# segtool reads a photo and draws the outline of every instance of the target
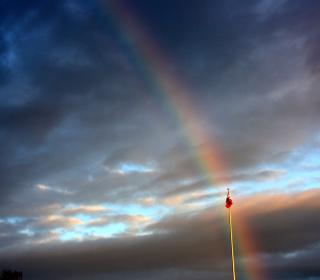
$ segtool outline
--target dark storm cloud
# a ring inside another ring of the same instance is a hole
[[[313,72],[317,73],[319,69],[319,49],[317,43],[315,43],[319,41],[319,36],[317,28],[320,22],[318,12],[320,5],[318,1],[310,1],[307,3],[303,3],[299,1],[286,1],[286,2],[281,12],[276,14],[273,18],[273,22],[270,26],[275,29],[279,29],[279,25],[284,30],[288,32],[296,32],[301,34],[306,33],[306,42],[305,46],[308,51],[308,58],[306,61],[307,64]],[[302,9],[305,13],[300,13]]]
[[[7,244],[25,244],[57,237],[48,232],[53,226],[47,223],[48,216],[56,214],[68,203],[132,202],[149,195],[156,199],[204,189],[208,183],[193,153],[206,143],[189,143],[173,112],[168,113],[166,98],[157,96],[158,88],[151,80],[158,68],[144,73],[144,57],[136,49],[135,34],[128,34],[109,2],[67,1],[3,1],[0,5],[0,168],[1,200],[0,213],[2,218],[18,216],[27,218],[23,224],[0,224],[3,234],[0,239],[0,247],[5,248]],[[318,75],[319,65],[319,1],[270,1],[202,1],[201,5],[196,1],[139,1],[120,1],[123,8],[136,16],[151,40],[161,49],[168,68],[182,77],[179,81],[188,91],[186,95],[192,103],[202,129],[215,139],[229,166],[231,182],[254,182],[275,179],[282,175],[282,169],[263,168],[259,165],[281,162],[294,154],[294,150],[319,132],[320,104]],[[51,269],[72,274],[74,265],[83,273],[108,273],[106,277],[138,279],[152,278],[146,268],[157,270],[155,279],[166,279],[165,274],[172,269],[170,279],[212,279],[225,278],[226,238],[211,221],[222,222],[210,214],[211,209],[189,217],[172,216],[148,228],[160,233],[134,239],[117,239],[69,244],[33,249],[31,258],[25,259],[26,254],[7,260],[7,264],[24,267],[32,275]],[[308,248],[318,242],[319,228],[310,221],[316,217],[317,207],[307,202],[314,199],[309,196],[291,207],[275,209],[250,216],[249,223],[259,240],[262,253],[279,258],[279,265],[267,264],[286,280],[301,275],[319,276],[317,269],[306,262],[296,265],[301,256],[315,261],[319,251]],[[126,162],[137,164],[155,163],[155,172],[151,174],[132,174],[120,176],[111,172],[121,164]],[[55,217],[54,226],[64,226],[76,221]],[[34,187],[38,184],[45,184],[54,189],[67,192],[47,191],[41,192]],[[27,224],[34,226],[38,231],[32,236],[22,232]],[[289,259],[282,255],[296,250],[306,250]],[[124,277],[109,273],[125,270]],[[191,271],[203,266],[208,272]],[[286,266],[296,273],[285,275]]]
[[[186,84],[200,83],[202,88],[197,88],[197,95],[203,98],[191,97],[204,119],[214,120],[204,128],[209,134],[214,126],[213,136],[218,134],[218,141],[225,150],[231,166],[237,168],[269,161],[277,154],[285,152],[288,147],[288,141],[297,140],[292,146],[296,145],[312,135],[317,126],[319,102],[317,95],[314,91],[319,85],[312,85],[302,93],[300,88],[291,84],[305,74],[309,53],[305,52],[310,46],[309,38],[313,37],[316,29],[305,27],[310,15],[313,19],[314,9],[309,7],[317,4],[313,1],[310,6],[301,2],[274,4],[270,4],[267,10],[259,3],[250,1],[243,3],[206,1],[200,6],[192,2],[185,3],[180,1],[155,3],[140,0],[133,9],[149,24],[147,28],[150,34],[155,34],[154,39],[162,45],[171,54],[170,58],[181,71],[191,71]],[[206,58],[202,61],[203,69],[197,69],[195,65],[185,65],[179,55],[181,48],[193,53],[187,56],[190,63],[198,64],[196,57],[198,53]],[[215,62],[223,60],[224,68],[218,63],[218,71],[215,67]],[[176,9],[182,16],[178,18],[172,15]],[[285,130],[290,131],[291,135],[280,133]],[[143,13],[145,8],[149,13]],[[223,55],[225,50],[229,55]],[[219,130],[224,131],[220,136]],[[279,97],[275,92],[279,91]]]
[[[138,13],[148,25],[147,30],[150,34],[155,34],[154,39],[163,43],[162,45],[169,54],[175,60],[180,58],[178,66],[189,74],[190,82],[203,86],[207,84],[208,80],[204,79],[201,75],[209,70],[215,74],[210,77],[216,80],[222,68],[223,69],[243,53],[249,50],[251,46],[248,38],[253,32],[257,32],[256,25],[251,24],[257,20],[253,12],[253,7],[249,0],[241,3],[231,2],[203,1],[202,5],[198,5],[194,0],[187,3],[183,1],[163,1],[159,2],[141,1],[137,1],[135,7]],[[178,11],[179,17],[175,16]]]
[[[320,273],[318,263],[313,260],[319,259],[320,255],[320,251],[319,246],[316,245],[311,247],[307,250],[295,252],[290,256],[275,257],[274,259],[270,259],[270,263],[279,263],[275,266],[273,274],[279,277],[279,279],[286,279],[290,277],[290,279],[318,279]]]
[[[73,2],[47,3],[33,1],[27,4],[18,1],[4,3],[2,25],[9,29],[1,32],[10,33],[10,23],[15,27],[12,31],[11,47],[20,63],[15,70],[27,76],[29,85],[33,90],[30,101],[19,106],[6,106],[2,108],[0,119],[3,141],[2,147],[10,147],[3,151],[8,162],[20,162],[1,167],[4,185],[13,189],[23,185],[20,178],[13,179],[16,170],[20,173],[25,185],[40,177],[59,173],[62,167],[67,169],[83,163],[81,159],[96,152],[99,146],[113,162],[125,161],[126,157],[148,159],[155,155],[152,151],[155,145],[160,146],[158,141],[150,141],[150,145],[142,144],[140,139],[153,133],[155,129],[146,120],[151,113],[151,121],[158,116],[152,112],[156,106],[142,93],[144,88],[134,65],[123,51],[123,44],[110,28],[110,21],[103,19],[102,6],[79,2],[77,8]],[[194,105],[211,114],[203,113],[205,119],[213,117],[226,131],[220,137],[232,165],[237,167],[260,162],[269,152],[270,142],[266,134],[277,134],[293,119],[302,119],[301,126],[318,115],[302,117],[309,105],[317,110],[316,94],[307,94],[303,103],[297,108],[300,98],[288,96],[276,103],[267,98],[258,102],[258,110],[247,109],[246,87],[238,88],[244,101],[237,110],[222,115],[219,108],[224,108],[227,99],[232,105],[238,97],[223,97],[234,91],[221,76],[227,74],[237,82],[239,69],[238,61],[247,65],[246,57],[274,36],[280,30],[286,30],[285,41],[292,36],[310,36],[300,33],[303,27],[291,30],[280,15],[288,18],[289,22],[300,10],[313,13],[307,6],[296,4],[289,8],[282,7],[263,21],[255,11],[255,6],[250,1],[243,3],[205,1],[201,6],[194,2],[186,3],[179,1],[172,2],[166,1],[160,2],[138,1],[133,8],[142,23],[150,24],[147,31],[165,50],[169,49],[169,56],[173,65],[188,71],[194,70],[193,65],[185,64],[180,55],[186,49],[189,63],[199,63],[192,56],[204,55],[203,68],[197,70],[195,75],[186,73],[187,82],[191,84],[200,82],[202,89],[197,92],[204,97],[204,101],[216,101],[217,107],[207,111],[199,97]],[[190,161],[185,164],[185,174],[193,170],[196,175],[199,171],[196,163]],[[168,137],[167,143],[173,140],[169,135],[176,125],[164,126],[163,138]],[[284,117],[283,125],[274,126],[272,119],[280,119]],[[76,120],[74,124],[64,129],[64,125],[72,118]],[[281,152],[287,138],[283,137],[281,146],[274,153]],[[212,86],[213,94],[207,97],[208,82]],[[245,67],[244,72],[247,78],[253,73]],[[265,80],[260,76],[256,76],[257,84]],[[264,63],[257,58],[252,66]],[[178,21],[175,15],[176,9],[180,15]],[[162,116],[165,122],[175,122]],[[49,135],[54,139],[49,147]],[[229,73],[230,66],[238,69]],[[298,26],[302,22],[305,18],[300,16]],[[261,127],[267,128],[265,134],[261,132]],[[145,155],[130,151],[144,151]],[[140,107],[144,113],[138,117]],[[9,188],[5,187],[1,192],[6,193]],[[41,153],[34,152],[40,147]],[[236,143],[230,139],[238,139]],[[134,125],[133,119],[138,120]]]
[[[0,34],[0,86],[2,86],[9,82],[10,76],[10,70],[7,65],[6,60],[6,54],[8,47],[6,42],[5,41],[4,36],[1,31]]]
[[[18,232],[23,229],[25,224],[25,222],[13,223],[11,223],[7,221],[1,221],[0,224],[1,235],[0,238],[0,244],[1,248],[6,248],[12,246],[13,244],[18,245],[22,245],[25,240],[26,242],[26,235]]]
[[[35,2],[28,5],[3,5],[7,10],[3,19],[3,25],[9,28],[4,33],[12,32],[13,50],[16,60],[21,60],[15,71],[27,77],[28,87],[33,87],[32,99],[24,104],[18,105],[2,105],[0,117],[2,150],[7,162],[1,168],[1,172],[3,184],[2,192],[29,184],[36,178],[59,171],[63,165],[70,166],[76,163],[79,152],[92,144],[93,139],[102,139],[99,141],[112,141],[117,138],[116,133],[111,131],[115,119],[120,120],[126,119],[126,115],[116,113],[120,108],[129,112],[126,108],[126,102],[135,95],[134,90],[124,97],[121,85],[117,86],[121,81],[121,76],[125,76],[127,85],[134,82],[126,69],[117,66],[118,62],[113,59],[116,54],[108,38],[102,38],[105,31],[98,21],[91,13],[87,4],[82,8],[86,10],[84,17],[73,17],[64,7],[63,3],[39,5]],[[77,115],[81,124],[73,126],[67,133],[74,138],[69,141],[78,143],[65,150],[69,156],[62,152],[61,148],[66,147],[67,138],[60,147],[51,144],[48,140],[49,135],[59,135],[59,126],[71,115]],[[26,15],[33,12],[37,14],[29,20]],[[11,32],[7,20],[14,25]],[[18,100],[22,94],[19,90],[16,94]],[[102,128],[107,132],[99,133]],[[93,128],[88,130],[93,123]],[[81,131],[88,134],[83,135]],[[94,132],[96,137],[92,137]]]
[[[314,81],[305,87],[299,81],[301,77],[309,74],[309,59],[311,54],[305,51],[313,47],[317,50],[317,46],[310,41],[316,34],[315,23],[318,19],[315,14],[317,3],[313,1],[311,5],[300,2],[287,2],[276,9],[262,20],[254,11],[255,5],[251,2],[241,3],[241,7],[231,2],[214,5],[209,9],[210,4],[206,3],[202,6],[183,10],[192,18],[202,8],[201,14],[211,13],[213,21],[217,19],[219,23],[214,25],[216,29],[208,24],[202,24],[200,28],[192,28],[193,21],[184,22],[180,19],[177,25],[184,23],[186,27],[175,42],[188,50],[193,50],[188,59],[193,63],[197,63],[195,57],[198,52],[207,57],[203,63],[203,70],[196,69],[195,65],[181,67],[197,75],[189,77],[188,82],[198,81],[205,89],[197,88],[197,94],[205,93],[202,98],[193,98],[195,104],[199,104],[200,115],[209,120],[205,130],[209,132],[214,128],[213,135],[218,134],[218,141],[225,149],[225,153],[228,157],[231,167],[237,168],[272,161],[274,155],[285,152],[288,148],[292,148],[311,136],[318,128],[319,96],[317,92],[318,84]],[[230,49],[230,54],[226,60],[220,51],[215,49],[219,45],[225,50]],[[219,66],[219,72],[214,69],[214,62],[221,59],[226,63],[224,67]],[[161,16],[159,11],[158,26],[171,24]],[[219,40],[214,37],[226,35],[230,36],[231,45],[224,37]],[[190,36],[190,41],[186,41],[183,37],[193,32],[197,33],[194,37]],[[229,18],[223,11],[227,6],[231,10]],[[193,39],[203,35],[209,37],[207,40]],[[193,41],[200,50],[188,47]],[[210,22],[203,16],[195,25],[203,21]],[[178,60],[178,66],[183,66],[183,61]],[[220,15],[216,16],[214,11],[219,11]],[[169,32],[174,33],[176,29],[172,28]],[[214,38],[212,45],[210,45],[210,39]],[[212,103],[218,104],[213,108]],[[152,17],[151,22],[157,20]],[[215,56],[211,60],[210,55]],[[223,27],[218,28],[220,23]],[[181,2],[177,1],[176,6]]]
[[[36,280],[43,272],[54,277],[58,275],[80,275],[102,273],[123,273],[132,271],[133,275],[138,272],[152,271],[151,279],[157,279],[158,271],[174,268],[181,271],[182,275],[184,270],[207,271],[213,276],[225,273],[228,269],[229,255],[227,233],[223,230],[224,216],[219,210],[211,208],[192,215],[176,215],[166,218],[150,226],[147,230],[153,230],[154,234],[149,236],[130,238],[119,238],[96,241],[55,245],[47,245],[13,255],[9,253],[1,258],[1,265],[20,267],[26,272],[26,276]],[[297,275],[312,275],[319,278],[318,269],[310,264],[315,263],[319,254],[317,243],[320,229],[315,222],[319,208],[316,202],[319,198],[319,192],[307,192],[298,195],[278,196],[273,195],[257,197],[255,201],[244,199],[234,206],[235,235],[241,245],[241,228],[244,222],[249,223],[247,227],[259,248],[257,252],[242,252],[259,254],[253,257],[258,258],[269,272],[274,274],[274,279],[291,279]],[[306,256],[308,261],[301,261],[301,256]],[[207,279],[205,275],[198,279]],[[299,265],[293,268],[299,260]],[[263,254],[268,257],[262,259]],[[268,262],[273,258],[277,260]]]

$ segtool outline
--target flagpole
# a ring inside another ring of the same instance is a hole
[[[231,246],[232,264],[232,268],[233,280],[236,280],[235,264],[234,251],[233,237],[232,226],[232,220],[231,207],[233,204],[233,202],[230,196],[230,191],[228,187],[227,190],[227,195],[225,207],[229,210],[229,222],[230,240]]]
[[[235,264],[234,255],[234,250],[233,239],[232,226],[232,222],[231,207],[229,209],[229,219],[230,235],[231,248],[232,260],[232,268],[233,276],[233,280],[236,280]]]

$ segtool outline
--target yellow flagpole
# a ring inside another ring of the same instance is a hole
[[[230,235],[231,248],[232,258],[232,268],[233,276],[233,280],[236,280],[235,262],[234,259],[234,253],[233,238],[232,227],[231,206],[229,209],[229,219]]]

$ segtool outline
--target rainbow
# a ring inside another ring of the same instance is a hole
[[[123,36],[125,36],[134,60],[139,62],[145,76],[152,84],[156,86],[163,96],[172,113],[183,130],[188,145],[199,166],[207,178],[210,185],[223,185],[227,186],[229,183],[227,162],[222,153],[216,140],[212,135],[208,136],[205,129],[201,125],[200,118],[195,109],[190,99],[190,94],[181,78],[175,73],[169,69],[169,64],[165,56],[156,43],[143,28],[143,26],[129,9],[127,6],[123,6],[120,1],[115,0],[107,1],[107,8],[109,13],[111,12],[112,19]],[[253,255],[258,251],[254,237],[249,231],[244,217],[242,217],[241,222],[237,223],[238,232],[236,232],[240,252],[247,256]],[[257,262],[250,261],[244,269],[249,279],[264,279],[261,267]],[[221,199],[223,202],[225,194],[221,194]]]
[[[189,147],[194,151],[194,155],[201,167],[209,177],[209,181],[226,185],[228,181],[225,170],[227,170],[226,163],[219,150],[216,141],[212,137],[208,138],[205,130],[200,127],[200,122],[194,107],[188,98],[188,91],[181,80],[176,74],[169,70],[169,64],[162,52],[157,46],[150,36],[144,31],[142,26],[127,7],[121,6],[121,1],[108,1],[108,7],[112,9],[112,14],[120,29],[125,36],[133,54],[137,60],[141,61],[140,65],[144,70],[144,74],[152,84],[156,86],[165,98],[164,98],[172,113],[180,124],[184,131]]]

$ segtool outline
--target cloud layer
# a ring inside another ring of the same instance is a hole
[[[153,234],[140,237],[123,237],[94,241],[88,241],[66,244],[62,243],[54,245],[39,246],[19,253],[1,255],[1,265],[14,265],[26,271],[26,276],[33,279],[40,279],[44,273],[49,277],[68,277],[88,274],[88,279],[103,274],[108,275],[113,279],[117,279],[117,271],[125,272],[122,279],[128,279],[138,271],[143,271],[147,274],[152,272],[151,280],[160,278],[174,267],[179,279],[185,276],[191,278],[199,273],[199,279],[207,279],[211,277],[219,279],[229,273],[229,252],[227,218],[225,211],[221,204],[219,208],[211,208],[187,215],[176,215],[168,217],[148,226],[147,230],[152,230]],[[319,257],[319,245],[318,238],[320,230],[316,222],[319,209],[317,201],[320,197],[319,191],[310,191],[296,195],[273,195],[259,196],[252,199],[243,198],[234,204],[234,232],[236,237],[238,265],[243,261],[245,271],[241,271],[239,265],[239,273],[251,273],[253,266],[258,266],[266,275],[257,275],[262,279],[282,279],[283,275],[296,279],[306,279],[302,277],[317,277],[319,272],[316,264]],[[244,233],[248,234],[252,239],[248,241]],[[256,246],[248,246],[247,242],[256,244]],[[242,227],[245,222],[247,225],[244,232]],[[169,273],[165,279],[171,278]]]
[[[249,246],[244,249],[242,263],[256,267],[249,254],[256,253],[262,267],[247,273],[271,279],[318,279],[320,270],[313,264],[319,254],[319,230],[314,222],[318,208],[315,202],[319,197],[320,148],[319,43],[320,5],[318,1],[201,1],[144,1],[77,1],[69,0],[53,2],[12,0],[0,3],[0,240],[1,268],[6,266],[23,269],[29,279],[41,278],[42,273],[51,271],[54,279],[80,279],[80,273],[86,279],[219,279],[227,278],[229,258],[224,216],[217,207],[223,201],[226,187],[222,182],[229,182],[234,195],[242,200],[236,213],[245,226],[235,223],[240,239],[248,230],[257,242],[256,252]],[[182,103],[172,101],[161,77],[170,77],[175,89],[185,89],[180,94],[191,104],[195,119],[184,118],[179,112],[186,109]],[[226,164],[224,172],[203,169],[203,159],[213,146]],[[191,126],[204,133],[204,138],[187,135],[186,128]],[[163,64],[157,68],[150,60],[154,57]],[[156,51],[146,54],[152,44]]]

